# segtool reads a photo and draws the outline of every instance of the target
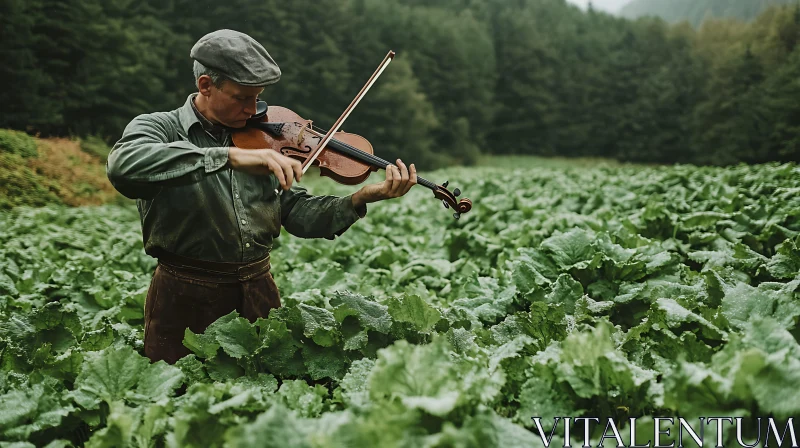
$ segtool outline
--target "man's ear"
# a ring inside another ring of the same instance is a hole
[[[213,87],[213,83],[211,77],[207,75],[203,75],[198,78],[197,83],[197,87],[200,94],[207,97],[211,95],[211,88]]]

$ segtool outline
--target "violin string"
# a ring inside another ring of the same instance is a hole
[[[350,155],[361,158],[364,161],[375,165],[385,169],[390,163],[378,157],[336,139],[332,139],[332,141],[346,149]],[[418,176],[417,183],[430,189],[435,191],[438,186],[434,183],[422,177]],[[322,133],[326,133],[326,131],[312,124],[312,129]]]
[[[390,163],[376,156],[374,156],[366,152],[360,150],[348,144],[335,139],[331,139],[336,143],[342,146],[348,154],[357,157],[362,158],[363,161],[372,161],[375,165],[385,169]],[[419,176],[417,178],[417,183],[432,190],[436,190],[437,185]]]
[[[332,141],[348,149],[350,152],[348,155],[358,156],[364,161],[371,163],[373,163],[381,168],[385,168],[390,163],[374,155],[361,150],[346,143],[333,138]],[[328,132],[312,124],[312,129],[317,128],[313,130],[323,133]]]
[[[378,157],[336,139],[332,139],[330,142],[339,145],[344,152],[366,163],[370,163],[379,168],[385,169],[385,167],[391,163]],[[417,179],[417,183],[433,191],[439,191],[440,186],[418,175]],[[315,127],[312,122],[311,126],[313,131],[320,133],[326,133],[328,132],[316,126]],[[262,129],[271,134],[275,130],[267,129]],[[258,123],[262,125],[266,125],[270,123]],[[277,133],[282,133],[280,129]],[[446,188],[441,187],[446,191]]]

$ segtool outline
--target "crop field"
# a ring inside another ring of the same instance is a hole
[[[0,216],[0,447],[65,446],[116,447],[542,447],[532,416],[541,417],[548,432],[556,416],[615,418],[626,441],[632,416],[647,429],[636,435],[645,443],[653,437],[651,417],[772,416],[784,420],[800,413],[800,167],[791,163],[723,168],[614,166],[510,166],[424,172],[426,178],[461,188],[475,207],[457,221],[421,186],[399,200],[370,204],[368,214],[336,240],[303,240],[284,233],[272,253],[273,275],[281,290],[283,307],[253,324],[233,313],[217,321],[203,334],[186,333],[184,344],[194,352],[173,366],[143,357],[144,301],[155,261],[143,253],[138,214],[133,206],[17,208]],[[346,194],[356,190],[321,180],[307,183],[314,194]],[[558,427],[551,446],[564,446],[563,427]],[[604,425],[592,429],[593,447],[602,439]],[[708,428],[706,446],[716,439]]]

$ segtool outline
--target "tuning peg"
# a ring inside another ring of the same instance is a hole
[[[447,209],[451,208],[450,207],[448,203],[444,200],[442,200],[443,206]]]
[[[449,181],[445,181],[442,185],[442,187],[447,188],[448,184],[449,186]]]
[[[461,214],[457,212],[453,214],[453,216],[456,220],[460,219],[460,216]]]
[[[459,195],[460,197],[461,192],[462,191],[458,188],[456,188],[453,192],[454,196],[458,197]]]

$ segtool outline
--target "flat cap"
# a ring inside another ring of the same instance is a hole
[[[229,79],[239,84],[247,86],[266,86],[277,82],[280,78],[281,72],[278,66],[263,46],[254,39],[248,35],[234,30],[222,29],[210,33],[200,38],[190,51],[190,57],[199,62],[206,67],[218,72]]]

